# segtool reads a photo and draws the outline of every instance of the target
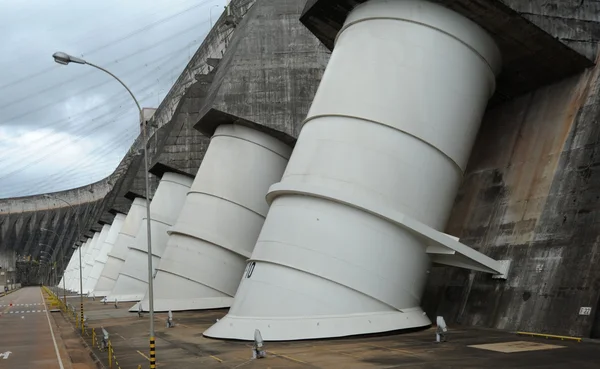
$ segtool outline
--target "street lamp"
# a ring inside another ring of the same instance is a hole
[[[150,329],[150,367],[155,368],[156,364],[155,349],[154,314],[153,283],[152,262],[151,231],[150,204],[149,172],[148,153],[147,147],[148,143],[146,123],[143,118],[143,114],[142,109],[138,101],[130,89],[116,76],[107,70],[103,68],[79,58],[70,55],[63,52],[57,52],[53,54],[54,61],[63,65],[67,65],[72,62],[78,64],[85,64],[100,70],[108,74],[119,82],[129,93],[137,106],[139,113],[139,119],[142,130],[144,150],[144,160],[145,170],[144,174],[145,180],[146,204],[148,261],[148,285]]]
[[[84,307],[83,290],[82,267],[81,246],[78,249],[79,264],[80,288],[80,318],[81,330],[82,336],[84,333],[84,328],[83,324],[84,322]],[[43,197],[50,199],[55,199],[63,202],[69,206],[69,208],[77,215],[75,216],[77,223],[77,235],[79,235],[81,231],[81,226],[79,218],[78,213],[79,208],[75,209],[70,202],[58,197],[48,194],[44,194]],[[63,296],[65,307],[67,303],[66,298],[65,280],[63,278]],[[57,233],[48,229],[42,228],[42,230],[51,232],[58,236]]]
[[[65,306],[66,306],[66,282],[64,277],[63,279],[63,298]],[[60,235],[57,233],[51,230],[45,228],[41,228],[42,231],[46,231],[52,233],[58,237],[60,240]],[[52,198],[52,197],[48,195],[44,195],[45,198]],[[64,261],[63,261],[61,265],[64,265]],[[39,244],[42,245],[44,244]]]
[[[52,268],[48,271],[47,278],[49,285],[50,283],[50,288],[54,290],[55,294],[59,295],[58,294],[58,291],[57,287],[59,286],[53,286],[52,275],[52,270],[54,269],[55,271],[55,277],[57,272],[55,268]],[[41,250],[39,254],[46,254],[40,256],[46,258],[44,257],[48,256],[50,260],[47,261],[52,262],[52,256],[53,254],[45,250]],[[37,245],[42,246],[46,246],[46,250],[49,247],[51,252],[54,252],[54,249],[56,245],[54,247],[49,244],[40,243]]]

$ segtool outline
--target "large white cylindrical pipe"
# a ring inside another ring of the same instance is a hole
[[[113,249],[109,252],[106,264],[99,279],[94,292],[94,296],[107,296],[113,289],[128,252],[129,245],[133,243],[141,225],[143,219],[146,212],[146,201],[142,197],[135,198],[125,219],[114,245]]]
[[[65,286],[66,286],[69,276],[74,266],[75,258],[75,252],[74,252],[71,257],[68,263],[66,268],[64,270],[63,275],[60,281],[59,285],[62,289],[64,285]]]
[[[96,260],[96,264],[92,273],[96,281],[90,292],[92,296],[106,296],[110,291],[105,292],[99,289],[100,281],[109,258],[109,253],[111,253],[114,248],[126,218],[126,215],[117,212],[111,226],[110,230],[107,236],[102,250]]]
[[[156,311],[189,310],[230,307],[247,259],[252,251],[268,210],[265,198],[269,186],[281,179],[291,151],[289,146],[266,134],[244,126],[227,124],[217,128],[175,225],[170,231],[167,247],[158,267],[154,283],[154,307]],[[147,296],[141,303],[143,309],[148,309]]]
[[[163,175],[150,205],[151,217],[151,229],[153,264],[153,273],[158,264],[166,246],[168,237],[167,230],[174,224],[183,205],[187,194],[193,181],[190,177],[180,174],[168,172]],[[122,267],[114,287],[110,294],[105,298],[109,301],[140,301],[146,292],[148,285],[147,222],[144,216],[134,243],[130,244],[125,261]]]
[[[93,238],[88,238],[81,246],[81,259],[79,256],[79,250],[75,250],[78,253],[74,269],[70,277],[68,288],[71,291],[75,291],[80,292],[79,285],[79,272],[82,267],[82,263],[85,259],[84,258],[86,255],[90,244]]]
[[[92,289],[91,285],[96,283],[98,279],[94,279],[92,273],[96,264],[97,264],[96,259],[100,253],[110,229],[110,225],[104,224],[101,231],[90,255],[86,262],[86,267],[84,276],[83,291],[84,294],[88,294]]]
[[[493,40],[478,25],[446,8],[426,1],[405,1],[373,0],[358,6],[351,12],[338,36],[330,61],[281,182],[271,187],[268,197],[271,207],[229,314],[204,333],[209,337],[252,340],[254,329],[260,329],[264,340],[294,340],[365,334],[425,326],[431,323],[419,305],[430,263],[424,239],[400,226],[402,217],[415,219],[434,229],[443,230],[448,217],[486,105],[495,88],[495,74],[500,68],[499,52]],[[383,214],[395,214],[396,222]]]
[[[84,265],[85,257],[89,249],[89,245],[92,243],[92,238],[88,238],[85,243],[81,247],[81,258],[79,258],[79,250],[75,251],[78,253],[75,268],[70,278],[68,289],[71,291],[75,291],[80,292],[79,284],[80,270]]]
[[[71,256],[66,268],[63,274],[63,279],[65,282],[66,283],[68,279],[68,277],[74,267],[76,258],[76,252],[74,251]]]
[[[84,290],[83,288],[83,293],[87,293],[85,289],[86,281],[87,281],[87,277],[93,266],[93,255],[96,249],[97,242],[101,232],[95,232],[88,246],[87,251],[85,256],[82,260],[82,276],[83,284]]]
[[[68,291],[75,291],[79,292],[79,280],[80,260],[83,261],[90,243],[91,243],[91,238],[88,238],[81,246],[81,260],[79,257],[79,250],[76,250],[77,256],[73,270],[69,278],[69,281],[67,287]]]
[[[87,285],[90,291],[90,296],[106,296],[101,294],[97,295],[95,291],[97,285],[108,260],[108,255],[112,250],[125,220],[125,215],[118,212],[115,217],[101,249],[95,261],[94,269],[92,271],[88,279]]]
[[[93,257],[94,257],[93,264],[89,273],[86,281],[84,287],[84,291],[91,292],[94,288],[98,280],[101,270],[104,265],[99,259],[103,257],[102,255],[106,256],[106,241],[111,231],[111,225],[105,224],[101,232]]]

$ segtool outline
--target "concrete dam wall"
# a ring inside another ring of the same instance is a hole
[[[36,259],[49,243],[55,260],[62,260],[65,268],[75,243],[84,242],[113,220],[114,213],[127,213],[134,197],[153,197],[161,177],[167,172],[196,177],[177,220],[164,237],[164,253],[157,262],[155,279],[160,309],[198,309],[235,306],[237,286],[242,278],[260,277],[262,260],[275,265],[265,245],[253,254],[256,242],[268,243],[262,238],[270,204],[265,200],[270,184],[257,181],[255,175],[272,184],[278,181],[297,140],[330,57],[327,42],[338,33],[332,25],[346,20],[336,12],[367,1],[344,0],[299,2],[290,0],[233,0],[230,14],[224,13],[150,120],[151,194],[145,194],[139,138],[114,174],[99,183],[51,195],[71,201],[76,211],[61,202],[41,196],[0,200],[0,251]],[[489,4],[483,17],[499,12],[535,28],[543,41],[540,53],[555,46],[555,58],[505,56],[510,37],[487,29],[501,46],[504,67],[497,79],[497,92],[485,112],[445,228],[440,229],[495,260],[512,261],[506,280],[492,278],[489,274],[434,264],[428,270],[420,305],[431,320],[442,314],[450,323],[600,338],[600,268],[599,241],[600,177],[598,152],[600,103],[599,68],[594,66],[600,32],[600,7],[596,1],[503,1],[470,1]],[[468,1],[437,1],[465,15]],[[550,79],[526,80],[537,69],[555,75]],[[573,67],[578,56],[586,59],[569,72],[552,71],[553,66]],[[304,15],[308,8],[320,10],[311,16],[322,19],[311,24]],[[38,271],[20,277],[39,282],[44,279]],[[340,164],[353,159],[343,155],[334,157]],[[233,231],[230,225],[237,221],[246,228]],[[283,275],[275,271],[266,281],[276,280]],[[145,307],[148,297],[136,292]],[[270,227],[271,235],[284,227]],[[292,287],[300,278],[286,281]],[[517,74],[526,79],[506,79]],[[519,86],[528,86],[528,91],[517,91]],[[385,170],[400,171],[400,165]],[[214,334],[227,338],[230,333]],[[357,171],[356,178],[367,175]],[[52,229],[57,235],[40,229]]]

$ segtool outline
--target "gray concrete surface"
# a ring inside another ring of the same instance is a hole
[[[157,367],[182,369],[203,368],[328,368],[360,369],[379,368],[585,368],[596,368],[600,357],[600,351],[597,343],[585,343],[524,337],[505,331],[450,326],[447,343],[435,344],[433,328],[401,334],[294,342],[266,343],[267,359],[251,360],[251,342],[213,340],[202,337],[202,332],[225,314],[226,310],[174,313],[175,328],[166,328],[166,314],[156,314]],[[119,364],[124,368],[134,368],[138,365],[147,365],[148,347],[148,314],[141,318],[134,313],[126,312],[130,305],[122,304],[117,310],[113,306],[87,300],[86,309],[90,327],[103,327],[109,332]],[[97,356],[106,363],[106,353],[96,350]]]
[[[43,298],[41,287],[27,287],[0,298],[0,368],[13,369],[61,369],[70,363],[67,352],[59,335],[57,337],[57,328],[56,324],[49,314]],[[59,364],[59,360],[63,365]]]

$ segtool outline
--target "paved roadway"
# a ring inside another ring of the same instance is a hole
[[[0,368],[13,369],[65,369],[59,357],[65,358],[64,348],[60,349],[55,340],[54,335],[60,336],[56,330],[56,326],[45,304],[40,287],[27,287],[0,298]],[[57,338],[58,343],[62,345],[62,341]]]

